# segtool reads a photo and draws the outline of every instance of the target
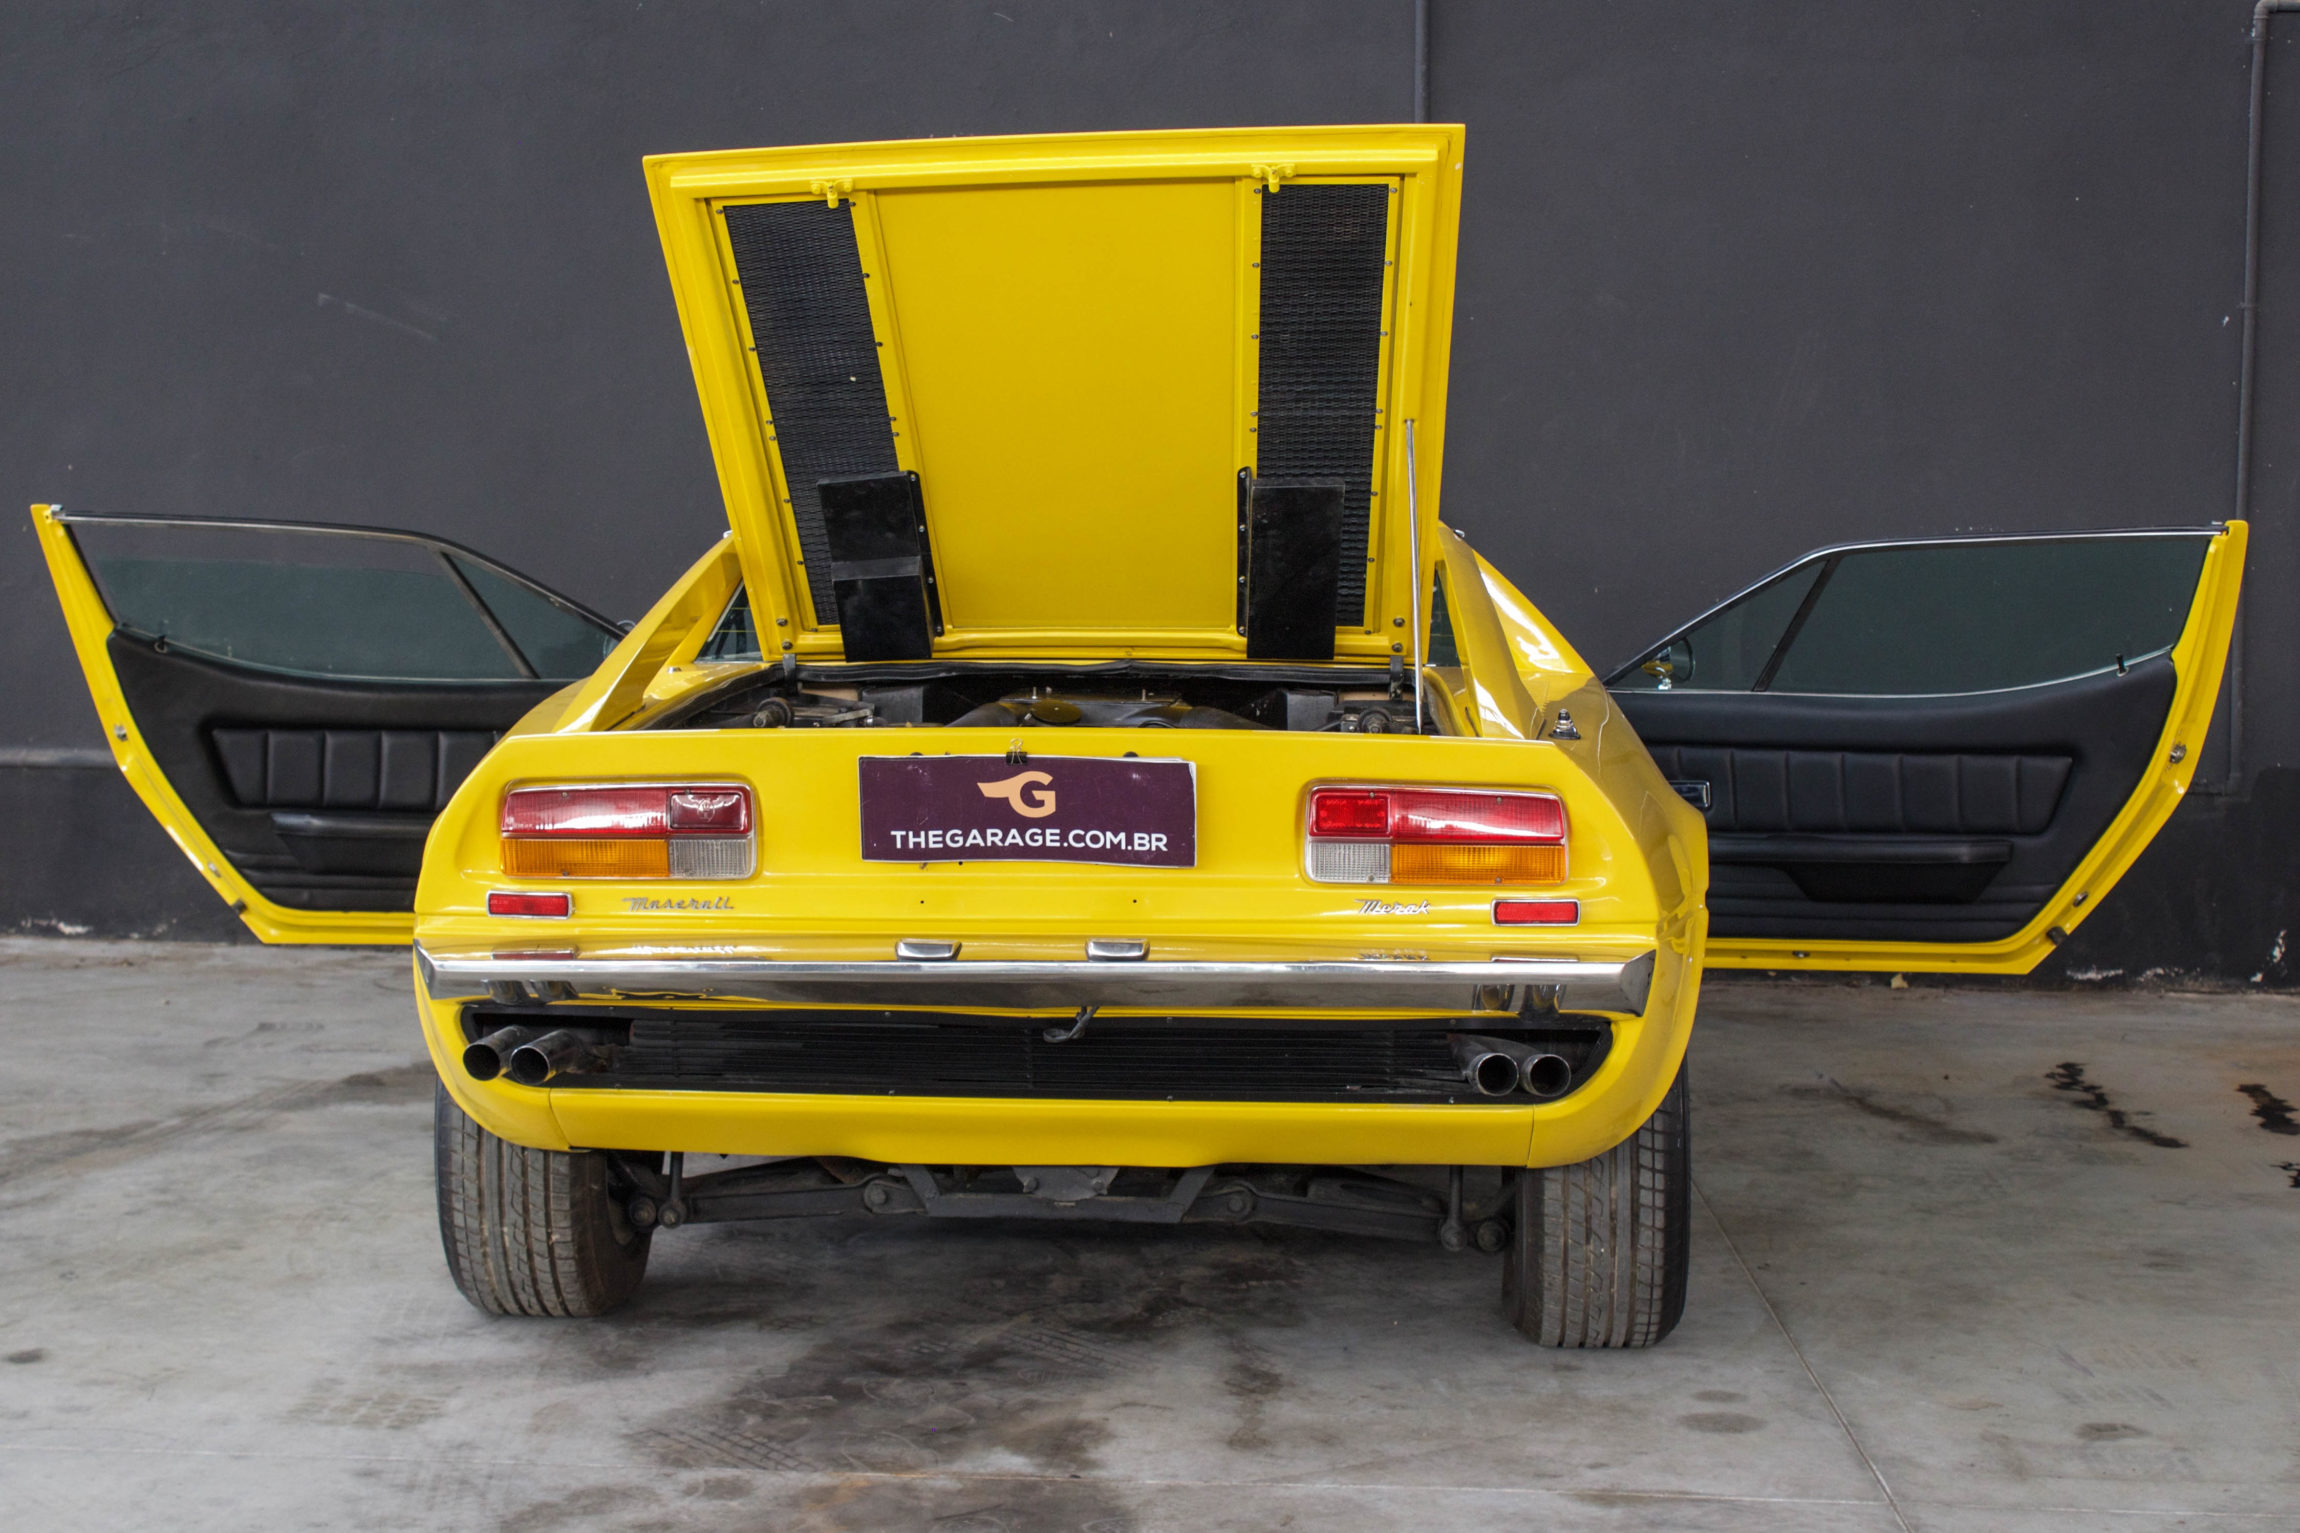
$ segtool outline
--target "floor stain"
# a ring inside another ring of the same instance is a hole
[[[420,1060],[378,1071],[355,1073],[314,1088],[288,1105],[292,1108],[313,1108],[348,1103],[411,1103],[430,1099],[437,1081],[436,1070],[429,1060]]]
[[[1231,1339],[1233,1358],[1222,1378],[1223,1387],[1236,1403],[1239,1423],[1227,1438],[1227,1446],[1240,1451],[1255,1452],[1271,1446],[1265,1423],[1268,1402],[1282,1391],[1286,1378],[1272,1366],[1268,1353],[1241,1338]]]
[[[2079,1440],[2087,1442],[2102,1442],[2127,1440],[2145,1437],[2150,1434],[2135,1426],[2120,1422],[2091,1422],[2079,1426],[2076,1434]]]
[[[1767,1424],[1764,1419],[1749,1414],[1730,1412],[1704,1412],[1690,1414],[1677,1418],[1679,1424],[1695,1431],[1716,1434],[1741,1434],[1760,1430]]]
[[[2275,1168],[2288,1174],[2289,1179],[2288,1185],[2295,1189],[2300,1189],[2300,1162],[2285,1162],[2277,1164]]]
[[[2251,1115],[2259,1120],[2263,1130],[2279,1135],[2300,1136],[2300,1120],[2296,1120],[2294,1106],[2270,1091],[2261,1083],[2237,1085],[2236,1090],[2253,1102]]]
[[[2061,1063],[2044,1076],[2056,1090],[2073,1094],[2081,1108],[2102,1113],[2113,1130],[2161,1148],[2186,1148],[2187,1142],[2137,1123],[2133,1119],[2148,1114],[2128,1111],[2114,1106],[2106,1088],[2086,1080],[2082,1063],[2070,1061]]]
[[[404,1430],[425,1425],[445,1410],[444,1398],[396,1390],[346,1390],[334,1380],[322,1379],[313,1386],[292,1413],[297,1419],[329,1425],[382,1430]]]
[[[852,1479],[810,1489],[770,1524],[780,1533],[994,1533],[1135,1533],[1139,1524],[1113,1485],[1087,1478],[1026,1481],[971,1482],[958,1476],[898,1480]]]
[[[41,1173],[49,1177],[93,1171],[129,1163],[202,1135],[260,1128],[285,1113],[356,1103],[412,1103],[428,1097],[437,1078],[429,1061],[418,1061],[377,1071],[355,1073],[336,1080],[296,1082],[269,1088],[241,1098],[195,1109],[163,1121],[142,1120],[99,1129],[72,1130],[9,1142],[5,1165],[0,1165],[0,1185]]]
[[[603,1515],[631,1508],[634,1503],[651,1499],[646,1492],[622,1486],[590,1486],[576,1489],[549,1500],[534,1503],[504,1517],[498,1525],[502,1533],[547,1533],[551,1530],[575,1527],[594,1527]]]
[[[1300,1262],[1244,1231],[1190,1236],[1153,1253],[1126,1238],[938,1229],[927,1233],[940,1247],[971,1241],[970,1276],[931,1294],[903,1287],[892,1245],[875,1236],[846,1246],[858,1259],[787,1268],[773,1260],[774,1238],[729,1237],[709,1279],[659,1307],[642,1298],[627,1338],[642,1355],[648,1326],[693,1327],[696,1302],[732,1321],[725,1299],[812,1317],[811,1329],[832,1333],[783,1368],[737,1376],[722,1396],[643,1423],[633,1437],[639,1449],[670,1468],[933,1476],[971,1462],[1023,1460],[1040,1475],[1090,1475],[1112,1435],[1101,1391],[1139,1368],[1167,1329],[1299,1324]],[[1260,1402],[1284,1382],[1261,1354],[1233,1340],[1237,1357],[1225,1382],[1242,1404],[1240,1432],[1258,1434]],[[771,1307],[737,1276],[745,1251],[758,1253],[777,1274]]]
[[[1997,1136],[1983,1131],[1959,1128],[1941,1118],[1876,1100],[1872,1091],[1850,1089],[1831,1077],[1823,1077],[1823,1086],[1794,1086],[1786,1088],[1789,1094],[1839,1102],[1865,1115],[1893,1125],[1918,1142],[1943,1145],[1972,1145],[1997,1143]]]

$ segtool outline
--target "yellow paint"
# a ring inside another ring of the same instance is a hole
[[[691,661],[718,621],[740,583],[740,571],[732,541],[726,539],[702,556],[632,629],[592,676],[576,687],[551,727],[562,732],[604,730],[639,722],[659,709],[649,709],[650,689],[660,682],[666,667],[681,659]],[[679,688],[671,687],[671,695],[684,695]]]
[[[409,913],[299,910],[269,900],[229,861],[160,772],[120,689],[105,644],[115,624],[56,506],[34,504],[30,513],[65,617],[70,639],[113,754],[130,786],[199,873],[260,940],[280,944],[395,945],[410,941],[416,921]],[[603,662],[592,678],[548,696],[515,725],[509,734],[597,729],[635,714],[663,663],[679,655],[692,656],[720,614],[740,577],[730,542],[721,542],[697,562]]]
[[[1397,421],[1416,420],[1425,551],[1436,526],[1462,148],[1458,126],[1396,126],[1084,135],[822,146],[658,157],[646,163],[658,226],[747,583],[764,631],[781,619],[802,659],[837,659],[839,634],[809,600],[776,443],[720,210],[731,204],[834,197],[854,218],[900,467],[921,473],[946,625],[936,653],[968,658],[1016,656],[1235,658],[1234,474],[1252,458],[1260,206],[1308,181],[1377,181],[1396,186],[1379,402],[1369,627],[1340,630],[1342,653],[1372,659],[1388,655],[1388,616],[1407,613],[1415,578],[1404,518],[1405,456]],[[1158,579],[1138,578],[1146,538],[1156,550]],[[1269,191],[1272,164],[1293,168]]]
[[[104,645],[115,624],[65,524],[56,518],[59,506],[35,504],[30,513],[67,624],[67,628],[109,746],[128,784],[199,873],[259,939],[272,943],[397,944],[409,941],[415,922],[406,914],[302,911],[279,905],[263,897],[227,860],[157,769],[141,732],[122,695]]]
[[[908,382],[946,624],[986,640],[1015,629],[1086,633],[1183,627],[1234,637],[1235,469],[1233,446],[1235,195],[1227,181],[1017,188],[992,191],[881,193],[876,200]],[[1125,579],[1150,546],[1184,570],[1220,572],[1211,580]]]
[[[1155,741],[1160,753],[1194,761],[1198,779],[1198,866],[1186,869],[1008,862],[867,863],[858,856],[857,758],[924,750],[998,758],[1012,730],[934,728],[561,732],[510,736],[481,762],[434,824],[417,898],[427,947],[481,948],[514,932],[523,943],[564,929],[485,917],[488,890],[522,885],[502,873],[496,805],[509,786],[583,780],[708,780],[750,784],[758,802],[757,870],[748,879],[674,882],[586,879],[571,889],[583,949],[667,943],[723,945],[771,957],[890,957],[900,937],[963,938],[969,956],[1010,958],[1052,944],[1051,956],[1078,956],[1088,936],[1139,936],[1168,958],[1252,954],[1289,943],[1330,958],[1398,944],[1480,958],[1499,953],[1633,954],[1653,946],[1658,909],[1650,867],[1672,867],[1662,841],[1691,827],[1666,823],[1646,848],[1633,820],[1647,792],[1672,798],[1656,773],[1643,783],[1626,752],[1614,767],[1628,810],[1568,752],[1591,745],[1256,731],[1171,731]],[[1583,900],[1583,922],[1570,932],[1494,928],[1488,889],[1395,883],[1380,890],[1308,880],[1301,831],[1309,786],[1334,780],[1415,783],[1554,791],[1565,805],[1570,830],[1567,878],[1548,888]],[[1145,731],[1075,728],[1033,734],[1034,762],[1143,750]],[[625,909],[633,898],[666,894],[728,896],[730,909],[673,918]],[[1431,915],[1402,923],[1365,917],[1357,905],[1371,892],[1431,900]]]
[[[2056,930],[2064,937],[2091,914],[2169,819],[2193,780],[2218,696],[2242,583],[2249,525],[2236,520],[2211,540],[2188,621],[2171,654],[2178,686],[2156,749],[2154,770],[2142,779],[2103,837],[2033,919],[2011,937],[1984,943],[1886,943],[1733,939],[1712,944],[1708,962],[1717,967],[1787,970],[1899,971],[2025,974],[2057,947]]]

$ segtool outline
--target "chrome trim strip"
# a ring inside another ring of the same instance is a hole
[[[490,984],[568,985],[578,994],[660,997],[732,997],[790,1003],[1076,1010],[1080,1006],[1168,1006],[1185,1009],[1265,1008],[1298,1011],[1433,1010],[1453,1013],[1507,1011],[1542,1005],[1643,1015],[1655,960],[1651,951],[1624,962],[1538,959],[1424,963],[1383,961],[1278,962],[1084,961],[909,961],[819,962],[674,957],[597,959],[428,954],[419,943],[414,951],[426,991],[435,1000],[484,996]]]

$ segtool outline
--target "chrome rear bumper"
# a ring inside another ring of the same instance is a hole
[[[518,993],[544,999],[609,996],[627,999],[737,998],[806,1005],[981,1007],[1041,1010],[1114,1006],[1206,1011],[1243,1008],[1314,1012],[1394,1009],[1468,1013],[1515,1012],[1530,1006],[1643,1015],[1655,960],[1650,952],[1625,961],[1509,960],[1482,962],[1345,961],[1289,963],[1151,961],[921,961],[805,962],[694,957],[576,958],[428,953],[420,944],[414,949],[425,989],[434,1000]]]

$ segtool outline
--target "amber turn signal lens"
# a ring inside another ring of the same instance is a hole
[[[502,841],[504,871],[511,876],[531,878],[668,878],[670,857],[668,844],[665,840],[552,838]]]
[[[1553,882],[1565,877],[1565,847],[1552,845],[1518,846],[1483,844],[1401,844],[1390,847],[1390,883],[1483,884]]]

